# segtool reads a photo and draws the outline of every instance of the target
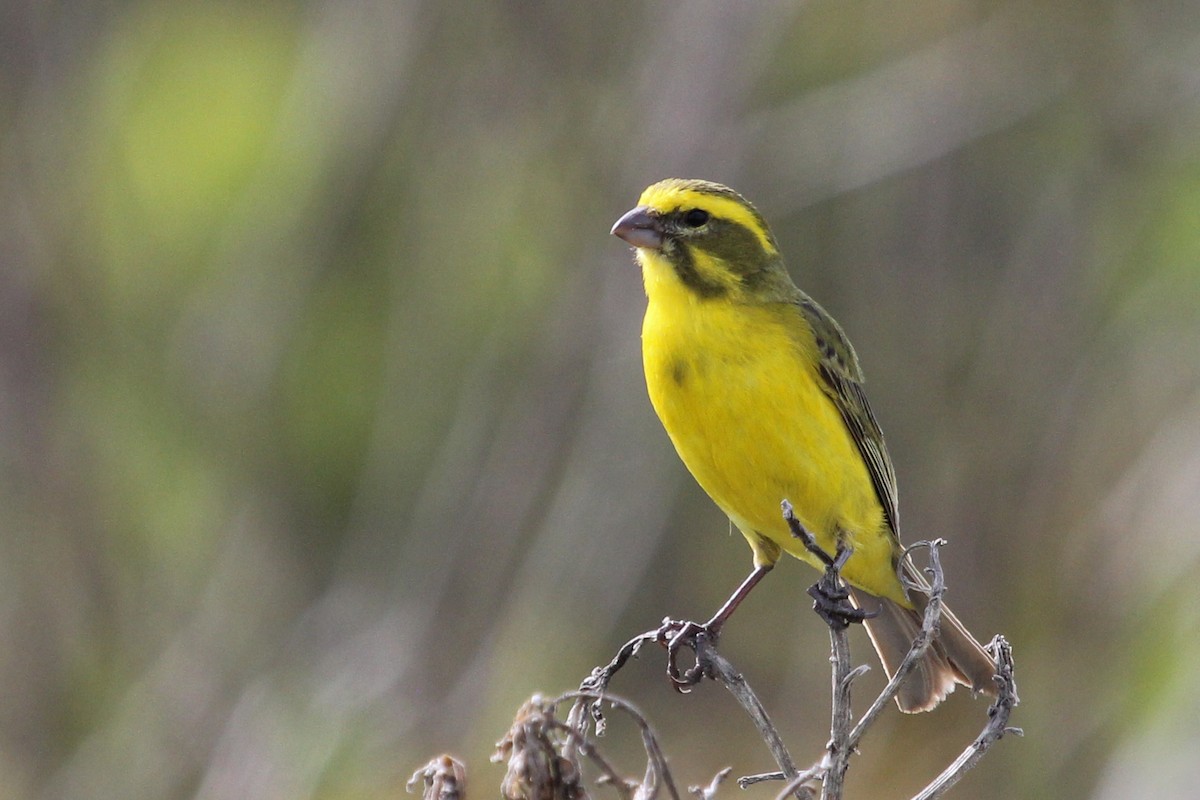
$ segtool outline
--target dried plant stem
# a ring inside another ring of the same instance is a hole
[[[797,768],[778,731],[770,720],[765,708],[742,674],[718,652],[715,645],[702,631],[693,641],[698,668],[705,675],[721,682],[734,697],[751,719],[780,770],[779,777],[792,778],[798,774]],[[630,639],[607,666],[596,668],[582,684],[578,693],[579,698],[591,698],[592,702],[577,703],[570,713],[568,724],[581,731],[587,712],[597,723],[598,733],[603,731],[603,718],[600,708],[600,700],[608,698],[604,693],[616,672],[647,642],[661,642],[664,630],[678,630],[677,626],[673,627],[669,619],[659,629],[644,632]]]
[[[941,796],[981,759],[991,746],[1006,734],[1023,735],[1021,728],[1008,727],[1008,722],[1013,708],[1019,704],[1013,671],[1014,667],[1011,646],[1003,636],[997,635],[987,647],[996,660],[997,668],[996,680],[998,687],[997,698],[989,708],[989,720],[980,734],[970,746],[964,750],[954,762],[918,794],[912,800],[932,800]]]
[[[799,772],[778,731],[770,720],[765,708],[741,673],[737,672],[731,663],[718,653],[713,645],[705,640],[703,658],[712,666],[712,673],[736,699],[750,717],[771,753],[783,776],[788,779],[795,777]]]
[[[939,548],[947,543],[943,538],[930,541],[918,542],[907,549],[904,558],[916,548],[925,547],[929,549],[929,563],[930,587],[927,605],[923,617],[922,626],[909,651],[896,671],[848,736],[848,744],[851,749],[856,748],[863,735],[886,706],[895,698],[901,684],[919,662],[931,645],[939,628],[945,590],[944,574],[940,560]]]
[[[666,758],[649,723],[641,712],[629,702],[619,697],[588,690],[579,690],[562,695],[550,703],[553,707],[570,700],[575,701],[565,726],[570,739],[564,749],[564,753],[578,753],[587,756],[599,765],[611,782],[620,783],[621,779],[588,743],[586,732],[587,707],[606,703],[622,711],[632,719],[639,728],[647,758],[645,774],[634,795],[639,798],[653,798],[661,787],[665,788],[671,800],[680,800],[680,795],[668,766]]]
[[[750,717],[780,770],[738,779],[742,787],[765,780],[789,781],[778,797],[815,798],[819,790],[821,800],[842,800],[847,770],[863,736],[897,694],[901,685],[936,639],[943,610],[945,583],[939,551],[945,540],[918,543],[902,554],[905,561],[914,548],[923,547],[929,550],[929,588],[921,628],[898,669],[855,725],[851,695],[853,681],[869,668],[852,666],[847,626],[861,621],[872,613],[852,606],[839,572],[853,551],[843,544],[834,555],[825,554],[784,502],[784,517],[794,533],[826,566],[825,576],[808,592],[815,598],[814,609],[830,628],[832,697],[830,739],[822,756],[807,770],[799,771],[760,700],[742,675],[718,651],[707,627],[666,619],[658,629],[639,634],[624,645],[609,664],[595,669],[576,692],[559,699],[576,699],[566,726],[572,732],[563,753],[571,757],[577,752],[598,759],[587,742],[586,728],[590,717],[599,735],[605,726],[600,702],[607,702],[630,713],[640,724],[648,758],[646,775],[636,792],[638,798],[650,797],[663,785],[674,800],[679,796],[656,740],[642,716],[625,702],[605,693],[613,677],[648,641],[669,649],[668,672],[674,679],[674,654],[682,647],[693,648],[696,658],[689,683],[673,680],[678,689],[707,677],[722,682]],[[988,646],[996,660],[997,699],[989,709],[989,719],[982,732],[966,750],[912,800],[934,800],[950,788],[1006,733],[1020,733],[1019,729],[1007,727],[1009,717],[1017,702],[1011,648],[1001,635]],[[706,800],[713,800],[719,781],[698,792]],[[610,782],[617,782],[615,772],[600,759],[601,768]]]
[[[832,675],[832,706],[830,739],[823,758],[824,778],[822,789],[822,800],[836,800],[842,796],[845,774],[849,766],[849,760],[853,750],[848,736],[853,717],[850,691],[852,680],[860,672],[852,669],[847,628],[830,625]]]

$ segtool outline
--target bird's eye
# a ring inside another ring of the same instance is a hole
[[[701,227],[709,221],[710,215],[706,210],[696,208],[689,211],[684,215],[683,220],[688,227],[695,228]]]

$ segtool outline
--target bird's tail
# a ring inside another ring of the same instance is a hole
[[[973,691],[996,695],[997,687],[993,678],[996,672],[994,660],[948,608],[943,604],[938,636],[900,686],[896,699],[899,709],[907,714],[932,710],[959,684],[969,686]],[[867,610],[879,608],[879,615],[865,620],[866,629],[889,678],[896,672],[921,629],[923,614],[929,598],[919,591],[911,592],[916,608],[910,609],[885,598],[879,598],[852,587],[852,594],[855,604]]]

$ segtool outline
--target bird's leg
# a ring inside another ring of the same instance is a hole
[[[836,552],[832,557],[818,545],[814,537],[794,514],[791,504],[786,500],[782,502],[783,516],[794,536],[801,540],[807,550],[825,565],[825,571],[820,580],[808,588],[808,594],[814,598],[814,611],[832,628],[839,630],[877,615],[879,611],[867,611],[855,607],[850,601],[849,591],[841,577],[841,570],[854,550],[843,541],[838,541]]]
[[[709,632],[711,638],[715,639],[725,623],[741,603],[749,594],[752,590],[774,566],[773,565],[757,565],[742,583],[718,610],[711,619],[702,626]]]
[[[657,634],[657,639],[668,651],[668,676],[677,690],[683,692],[700,681],[708,672],[706,661],[701,653],[700,637],[704,637],[709,644],[715,643],[724,625],[743,600],[771,569],[773,565],[758,565],[709,620],[702,624],[689,621],[665,620]],[[690,647],[697,655],[696,664],[681,675],[677,665],[678,652],[683,647]]]

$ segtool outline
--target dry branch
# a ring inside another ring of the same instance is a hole
[[[824,576],[813,588],[814,608],[829,626],[831,646],[831,718],[829,743],[810,769],[799,771],[761,702],[742,674],[719,652],[703,626],[666,619],[659,628],[641,633],[622,646],[609,664],[594,669],[578,690],[548,701],[536,695],[522,707],[508,734],[498,744],[494,760],[505,761],[509,768],[500,789],[505,800],[588,800],[581,764],[586,760],[600,773],[594,783],[614,788],[621,800],[654,800],[664,789],[670,800],[681,798],[657,736],[648,721],[631,703],[607,691],[614,676],[647,642],[661,645],[673,655],[681,646],[693,649],[697,663],[688,672],[698,680],[709,677],[725,686],[749,715],[780,770],[738,779],[742,787],[766,780],[788,781],[777,798],[843,800],[845,774],[864,734],[895,697],[900,685],[934,640],[940,622],[945,581],[938,551],[945,541],[922,542],[905,552],[905,560],[917,546],[928,550],[929,595],[920,630],[902,664],[855,725],[851,694],[852,682],[868,668],[852,664],[846,627],[863,619],[863,612],[850,606],[840,571],[851,551],[841,546],[834,556],[822,553],[785,504],[784,515],[792,529],[828,565]],[[970,746],[911,800],[933,800],[944,795],[1004,734],[1022,732],[1007,725],[1012,711],[1018,703],[1011,646],[998,634],[988,647],[996,663],[997,698],[988,709],[988,721]],[[594,739],[605,733],[604,705],[620,711],[637,725],[647,757],[641,780],[623,777],[598,748]],[[460,763],[444,755],[415,773],[409,787],[425,782],[425,800],[464,800],[465,773]],[[704,787],[690,790],[701,800],[714,800],[729,769],[724,769]],[[573,704],[565,723],[556,718],[557,706],[570,700]]]

